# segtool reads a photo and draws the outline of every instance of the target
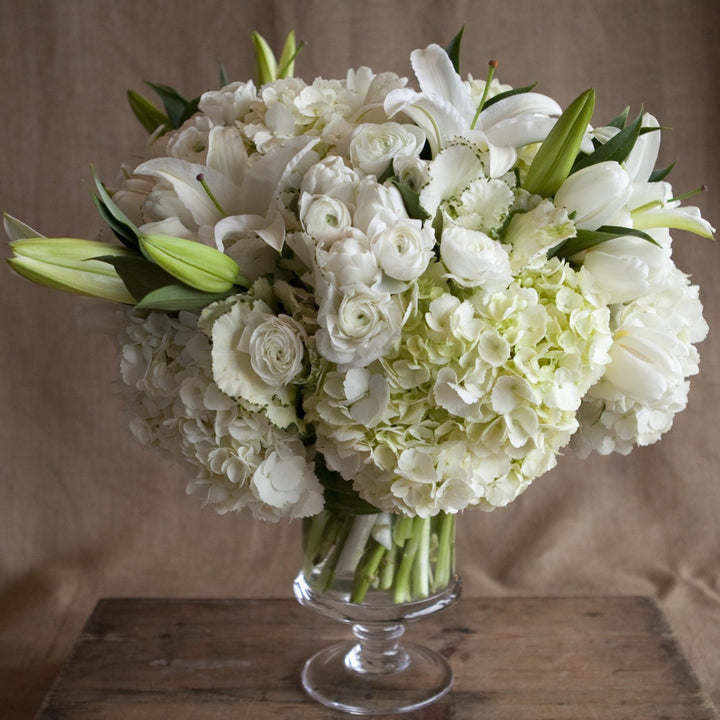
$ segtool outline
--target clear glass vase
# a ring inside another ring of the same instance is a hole
[[[421,645],[402,641],[405,623],[423,618],[448,606],[460,595],[460,582],[455,572],[455,515],[446,514],[424,519],[385,514],[355,514],[327,511],[303,521],[303,568],[294,582],[294,592],[300,603],[331,619],[352,625],[354,640],[324,648],[307,660],[302,671],[302,684],[309,696],[326,706],[356,715],[376,715],[409,712],[428,705],[446,694],[452,686],[453,674],[448,662],[437,652]]]

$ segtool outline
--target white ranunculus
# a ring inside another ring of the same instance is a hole
[[[425,133],[415,125],[404,125],[394,122],[382,123],[384,124],[365,123],[358,126],[352,133],[349,150],[352,163],[363,171],[369,174],[380,175],[387,169],[394,158],[401,156],[418,156],[425,142]]]
[[[288,443],[279,442],[268,454],[265,460],[259,464],[250,483],[252,491],[262,503],[268,506],[263,514],[254,508],[256,515],[272,520],[282,517],[294,518],[311,516],[321,512],[324,503],[322,487],[306,459],[301,447],[294,448]]]
[[[330,285],[324,285],[318,316],[319,329],[316,335],[317,348],[321,355],[332,362],[355,367],[364,367],[385,354],[400,333],[402,316],[397,302],[387,292],[375,291],[360,285],[342,292]]]
[[[440,247],[441,258],[449,272],[449,276],[459,284],[468,287],[479,287],[490,293],[499,292],[506,288],[512,279],[512,275],[509,257],[502,245],[480,231],[471,230],[455,225],[451,225],[444,228],[441,238]]]
[[[317,246],[316,253],[316,262],[318,267],[327,281],[338,289],[359,285],[371,287],[380,281],[381,275],[377,259],[372,250],[370,242],[364,234],[354,228],[347,228],[344,235],[333,242],[328,250]]]
[[[613,219],[626,205],[632,192],[632,184],[629,174],[615,161],[605,161],[584,168],[570,175],[557,191],[554,200],[556,206],[566,208],[570,214],[575,213],[574,222],[578,229],[594,230],[606,224],[612,224]]]
[[[321,195],[334,198],[341,201],[347,206],[353,205],[355,185],[359,182],[360,178],[358,172],[346,166],[342,158],[338,156],[328,156],[311,167],[304,175],[300,189],[300,196],[307,194],[313,196]]]
[[[290,383],[302,370],[305,351],[303,340],[305,334],[301,325],[287,315],[269,317],[251,330],[245,330],[249,333],[248,346],[252,368],[269,386],[280,387]]]
[[[346,204],[334,198],[322,195],[316,196],[305,194],[300,199],[299,207],[300,215],[300,220],[306,232],[319,243],[324,243],[332,241],[340,236],[345,228],[351,226],[351,216]]]
[[[360,182],[356,189],[355,210],[353,216],[353,225],[369,236],[373,234],[368,228],[378,226],[378,219],[382,219],[383,223],[387,225],[398,219],[408,217],[402,198],[396,187],[381,185],[372,177],[367,177]]]
[[[293,407],[295,389],[287,383],[294,378],[303,367],[305,333],[300,325],[287,316],[275,316],[267,305],[260,300],[249,302],[242,300],[233,304],[229,311],[223,313],[212,322],[212,370],[213,378],[220,389],[231,397],[241,398],[248,402],[266,408],[267,415],[277,424],[284,427],[296,420]],[[212,313],[213,306],[209,306],[205,314]],[[257,339],[253,339],[256,332],[260,333]]]
[[[419,192],[429,179],[428,162],[417,157],[413,156],[400,156],[393,159],[393,169],[400,182],[409,187],[416,192]]]
[[[391,278],[402,281],[412,281],[418,278],[426,269],[433,254],[433,249],[435,245],[435,236],[432,226],[428,224],[423,225],[420,220],[408,219],[399,221],[382,231],[372,239],[372,247],[379,264],[383,271]]]

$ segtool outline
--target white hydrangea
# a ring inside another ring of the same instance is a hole
[[[144,317],[139,313],[129,312],[125,329],[121,338],[121,372],[131,417],[130,427],[133,434],[141,443],[158,448],[195,469],[196,477],[187,486],[188,493],[199,496],[219,513],[246,510],[257,518],[275,521],[282,517],[302,517],[319,512],[323,505],[322,490],[296,434],[280,429],[263,413],[235,401],[222,391],[213,380],[210,340],[198,327],[196,314],[181,312],[176,319],[165,313],[151,313]]]
[[[328,373],[316,394],[305,399],[306,418],[315,424],[319,447],[331,467],[347,478],[364,498],[386,511],[431,515],[443,510],[453,512],[475,504],[487,509],[507,504],[528,486],[531,480],[554,466],[557,454],[578,426],[575,416],[583,395],[601,376],[609,359],[607,352],[611,344],[608,310],[598,302],[588,275],[554,259],[540,269],[523,271],[503,292],[489,294],[475,290],[454,290],[442,276],[442,267],[434,262],[418,283],[419,297],[396,345],[365,369],[368,377],[385,376],[389,392],[373,395],[372,424],[357,421],[355,385],[350,369]]]

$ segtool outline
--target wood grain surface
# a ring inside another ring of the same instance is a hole
[[[682,656],[661,613],[650,599],[638,597],[596,597],[588,598],[550,598],[464,599],[448,610],[408,627],[408,637],[435,648],[448,658],[456,674],[453,692],[430,708],[400,716],[408,720],[643,720],[710,720],[718,718],[702,694],[689,665]],[[324,720],[350,717],[325,708],[306,698],[299,685],[300,668],[308,655],[330,643],[349,638],[350,629],[319,617],[290,600],[219,600],[101,599],[88,621],[66,666],[62,670],[35,720]]]

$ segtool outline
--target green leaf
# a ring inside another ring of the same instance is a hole
[[[219,80],[221,88],[227,86],[229,83],[227,72],[225,66],[221,63],[219,66]]]
[[[629,114],[630,107],[628,105],[622,113],[621,113],[608,123],[608,126],[617,128],[621,130],[624,128]]]
[[[668,165],[662,168],[658,168],[654,169],[649,178],[648,182],[658,182],[664,180],[668,176],[675,166],[677,162],[677,160]]]
[[[176,284],[178,280],[158,266],[138,254],[132,257],[112,256],[99,256],[95,259],[108,263],[113,266],[127,288],[137,302],[150,293],[162,287],[172,284]]]
[[[351,482],[345,480],[336,472],[328,468],[322,454],[316,453],[314,462],[316,475],[324,489],[325,508],[332,513],[360,514],[376,514],[380,512],[378,508],[363,500],[354,489]]]
[[[603,226],[594,231],[588,230],[578,230],[576,236],[568,239],[551,250],[548,254],[548,258],[557,257],[563,259],[567,259],[578,253],[589,249],[602,243],[619,237],[630,236],[641,238],[655,245],[659,244],[648,234],[640,230],[615,226]]]
[[[607,161],[624,162],[630,154],[640,134],[643,112],[641,111],[632,123],[623,129],[594,151],[580,159],[575,163],[572,169],[573,173],[595,164]]]
[[[98,196],[93,195],[93,199],[100,214],[113,231],[120,241],[124,244],[133,249],[137,249],[139,246],[138,242],[139,230],[115,204],[93,168],[93,176],[96,188],[98,192]]]
[[[500,101],[516,95],[531,92],[536,87],[537,83],[533,83],[533,84],[519,88],[516,88],[506,91],[486,100],[483,105],[483,110],[486,110],[487,108]]]
[[[389,180],[392,181],[400,181],[394,174],[392,160],[388,165],[388,166],[377,178],[377,183],[382,184]]]
[[[464,31],[464,24],[460,30],[445,48],[445,51],[450,59],[456,72],[460,73],[460,56],[461,44]]]
[[[196,113],[198,110],[200,100],[200,96],[199,96],[187,102],[186,106],[180,119],[180,126]]]
[[[149,310],[158,310],[175,312],[183,310],[198,311],[212,303],[229,297],[233,292],[217,293],[208,293],[197,290],[181,283],[174,283],[159,288],[147,294],[134,306],[138,309]]]
[[[431,216],[420,206],[419,194],[408,186],[402,183],[396,178],[390,178],[390,182],[396,187],[400,193],[407,212],[409,217],[413,219],[426,220]]]
[[[576,98],[564,111],[540,147],[529,169],[524,185],[525,189],[534,194],[549,197],[555,193],[571,172],[594,109],[595,93],[593,89],[589,89]]]
[[[172,128],[176,129],[180,127],[184,121],[189,115],[184,118],[189,101],[173,88],[166,85],[152,83],[146,81],[146,84],[152,88],[158,95],[162,101]]]
[[[163,113],[147,98],[132,90],[128,90],[127,95],[130,106],[136,117],[149,134],[154,134],[159,127],[164,125],[169,127],[170,122],[167,116]]]

